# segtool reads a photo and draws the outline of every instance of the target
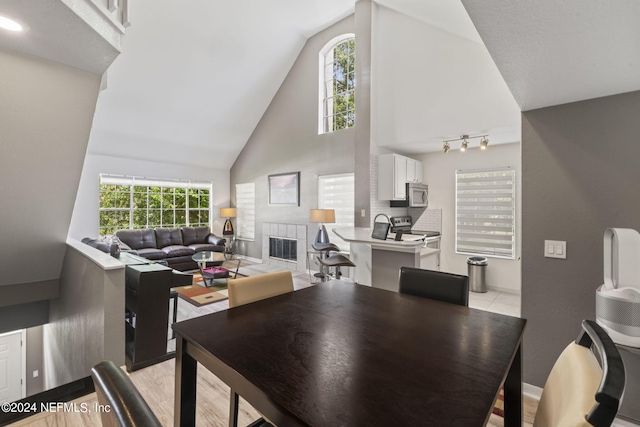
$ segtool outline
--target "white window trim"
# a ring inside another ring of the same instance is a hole
[[[503,167],[501,168],[491,168],[475,170],[462,170],[456,171],[456,176],[455,189],[456,193],[455,210],[455,253],[469,255],[479,255],[487,257],[507,259],[516,259],[517,254],[516,229],[516,206],[517,178],[515,169],[512,167]],[[509,189],[502,187],[501,189],[511,193],[510,206],[504,206],[503,215],[511,216],[511,232],[502,228],[501,232],[491,233],[488,227],[478,226],[478,231],[473,230],[473,225],[468,233],[462,233],[459,229],[459,215],[461,215],[459,203],[460,199],[459,195],[460,187],[459,178],[467,174],[504,172],[509,171],[512,176],[511,184]],[[486,245],[486,250],[479,250],[477,251],[461,249],[458,245],[466,239],[459,234],[473,234],[474,232],[479,233],[484,233],[494,238],[497,236],[504,236],[506,241],[510,236],[510,254],[504,254],[496,253],[497,245],[491,251],[492,245]]]
[[[318,135],[329,133],[324,131],[324,95],[325,73],[325,55],[340,43],[349,39],[355,38],[355,33],[346,33],[333,38],[319,51],[318,86]]]
[[[131,189],[135,186],[152,187],[154,186],[168,188],[203,189],[209,190],[209,204],[208,208],[209,214],[209,227],[211,230],[212,224],[212,211],[213,187],[212,182],[172,179],[166,179],[142,177],[119,175],[103,174],[99,174],[99,185],[110,185],[129,186],[131,199],[129,208],[116,208],[112,209],[99,207],[99,211],[106,210],[114,211],[115,210],[125,210],[130,212],[129,223],[129,228],[133,229],[134,222],[133,205],[133,192]],[[186,215],[187,226],[190,226],[189,221],[189,204],[187,200]]]

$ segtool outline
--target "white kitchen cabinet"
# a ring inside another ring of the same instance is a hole
[[[406,182],[422,182],[423,167],[422,162],[401,155],[393,154],[383,154],[378,156],[378,200],[406,200]]]
[[[423,167],[422,162],[411,158],[406,158],[406,182],[422,183],[422,179]]]
[[[394,183],[394,199],[406,199],[406,186],[407,162],[405,157],[397,155],[394,155],[394,173],[393,177]]]
[[[423,164],[421,161],[417,161],[416,159],[415,167],[416,181],[414,182],[422,183],[423,171]]]

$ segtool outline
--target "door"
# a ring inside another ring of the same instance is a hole
[[[22,365],[21,336],[21,331],[0,335],[0,403],[17,401],[22,398],[22,374],[23,370]]]

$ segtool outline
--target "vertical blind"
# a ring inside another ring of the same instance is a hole
[[[515,259],[515,169],[509,168],[479,170],[471,171],[456,171],[456,253],[476,254]]]
[[[255,240],[255,183],[243,183],[241,184],[236,184],[236,220],[237,222],[236,229],[238,239]]]
[[[335,223],[327,225],[327,227],[354,227],[354,201],[355,197],[354,182],[354,173],[342,174],[319,176],[318,181],[318,207],[321,209],[335,209]],[[330,241],[337,245],[342,251],[349,251],[349,245],[329,230]]]

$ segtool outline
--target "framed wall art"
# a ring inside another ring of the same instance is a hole
[[[295,172],[291,173],[285,173],[268,175],[269,189],[269,205],[296,206],[300,206],[300,172]]]

